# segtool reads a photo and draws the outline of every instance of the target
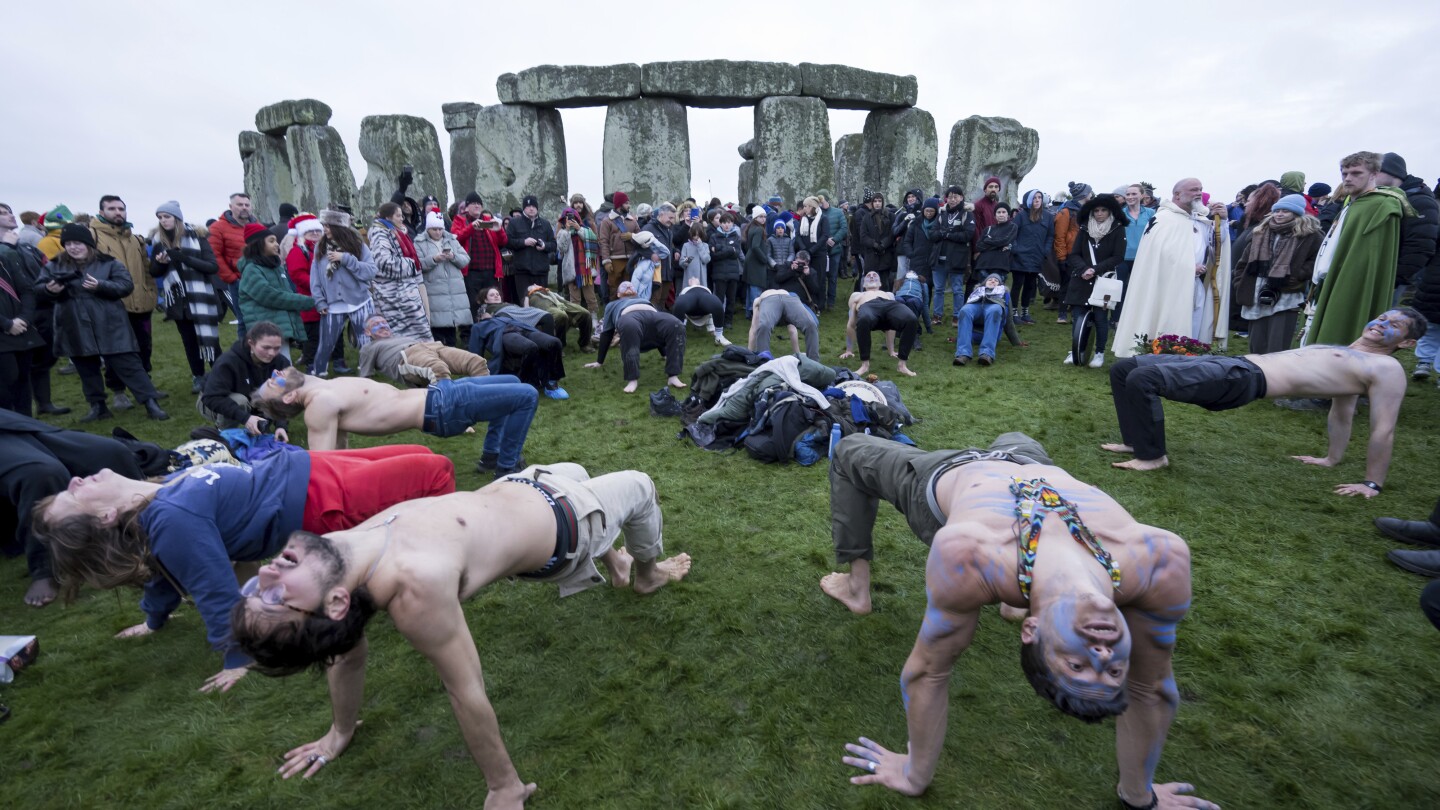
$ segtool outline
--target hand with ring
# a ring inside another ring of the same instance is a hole
[[[889,751],[871,740],[860,736],[858,744],[846,744],[846,750],[853,755],[842,757],[842,763],[865,770],[864,774],[850,777],[851,783],[857,785],[879,784],[907,796],[917,796],[924,792],[926,785],[918,784],[911,778],[909,770],[910,755]]]
[[[326,735],[320,739],[293,749],[285,754],[285,760],[277,770],[284,779],[299,775],[307,779],[316,774],[320,769],[342,753],[348,745],[353,734],[341,734],[332,726]]]

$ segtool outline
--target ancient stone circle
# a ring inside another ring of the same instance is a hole
[[[806,193],[824,193],[832,199],[858,200],[865,188],[881,191],[894,201],[909,188],[934,189],[939,144],[933,115],[916,106],[917,79],[837,65],[707,60],[593,67],[544,65],[498,77],[499,104],[449,103],[442,105],[443,123],[450,136],[450,185],[457,197],[477,190],[491,210],[509,210],[526,194],[535,194],[547,210],[568,194],[567,156],[560,108],[607,105],[603,150],[604,190],[624,189],[636,203],[682,199],[691,192],[688,108],[754,108],[754,138],[740,145],[739,202],[751,202],[778,194],[790,204]],[[357,188],[342,139],[328,123],[333,111],[322,102],[308,99],[278,102],[256,112],[256,130],[239,134],[245,186],[262,218],[275,219],[280,202],[291,201],[302,210],[316,211],[334,201],[367,215],[388,198],[403,164],[415,167],[411,198],[433,193],[445,206],[449,200],[437,132],[429,120],[405,115],[369,115],[361,121],[360,151],[368,166],[365,182]],[[1011,202],[1038,155],[1038,133],[1009,118],[971,116],[953,124],[943,178],[976,197],[985,176],[998,175]],[[862,132],[831,141],[828,108],[869,110]]]

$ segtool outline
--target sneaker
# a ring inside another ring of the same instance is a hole
[[[968,356],[959,355],[953,359],[952,365],[959,367],[967,365],[970,359]]]
[[[1247,339],[1249,338],[1249,331],[1238,331],[1235,333],[1236,337]]]
[[[192,376],[192,383],[191,394],[198,394],[202,391],[205,378],[202,376]]]
[[[117,392],[114,396],[112,406],[117,411],[130,409],[135,405],[125,392]]]
[[[1096,352],[1093,356],[1088,365],[1091,368],[1101,368],[1104,364],[1104,360],[1105,360],[1103,352]]]
[[[1073,352],[1068,352],[1064,359],[1063,364],[1068,365],[1074,365],[1074,359]]]
[[[986,354],[981,354],[978,358],[979,365],[984,366],[991,366],[994,362],[994,358]]]
[[[1432,371],[1432,367],[1430,363],[1422,362],[1416,366],[1411,375],[1412,379],[1417,380],[1424,380],[1430,378]]]
[[[714,330],[713,335],[715,344],[722,347],[731,345],[731,341],[725,338],[723,330]]]
[[[568,400],[569,396],[567,392],[556,383],[548,383],[543,391],[544,396],[550,399],[559,401]]]
[[[1057,318],[1056,323],[1059,324],[1069,324],[1069,321],[1067,317],[1063,315]]]

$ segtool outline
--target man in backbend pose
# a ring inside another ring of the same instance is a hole
[[[1188,612],[1191,592],[1190,555],[1184,540],[1167,531],[1139,523],[1108,495],[1052,465],[1042,446],[1022,433],[1007,433],[985,450],[927,452],[860,433],[841,439],[831,463],[832,528],[838,561],[852,563],[851,574],[830,574],[821,581],[824,591],[858,614],[870,610],[869,569],[873,524],[880,499],[891,502],[930,549],[926,567],[928,610],[900,679],[909,732],[908,753],[893,752],[862,736],[841,760],[866,772],[851,779],[854,784],[880,784],[907,795],[920,795],[932,780],[947,730],[949,677],[959,656],[972,642],[982,606],[996,603],[1029,610],[1021,629],[1021,666],[1035,691],[1065,713],[1092,723],[1117,714],[1118,795],[1127,807],[1192,807],[1218,810],[1218,806],[1187,794],[1194,789],[1182,783],[1154,784],[1153,778],[1180,699],[1171,668],[1177,622]]]
[[[870,371],[871,331],[886,331],[887,347],[899,360],[897,370],[908,376],[916,376],[908,367],[907,360],[916,340],[919,326],[918,317],[905,305],[895,300],[894,294],[881,289],[881,275],[874,272],[867,272],[862,279],[862,290],[851,295],[848,303],[849,315],[846,328],[847,350],[840,355],[842,359],[854,356],[847,346],[852,343],[857,347],[862,363],[856,373],[862,377]],[[896,331],[900,333],[899,352],[893,352],[893,335]]]

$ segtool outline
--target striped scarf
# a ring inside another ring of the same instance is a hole
[[[221,351],[219,336],[219,300],[209,277],[193,269],[187,263],[171,260],[168,271],[161,281],[161,297],[166,310],[184,312],[180,319],[191,320],[199,343],[200,360],[212,364],[218,359]],[[200,250],[200,244],[191,227],[185,226],[178,248]],[[151,242],[151,255],[168,248],[158,232]]]

